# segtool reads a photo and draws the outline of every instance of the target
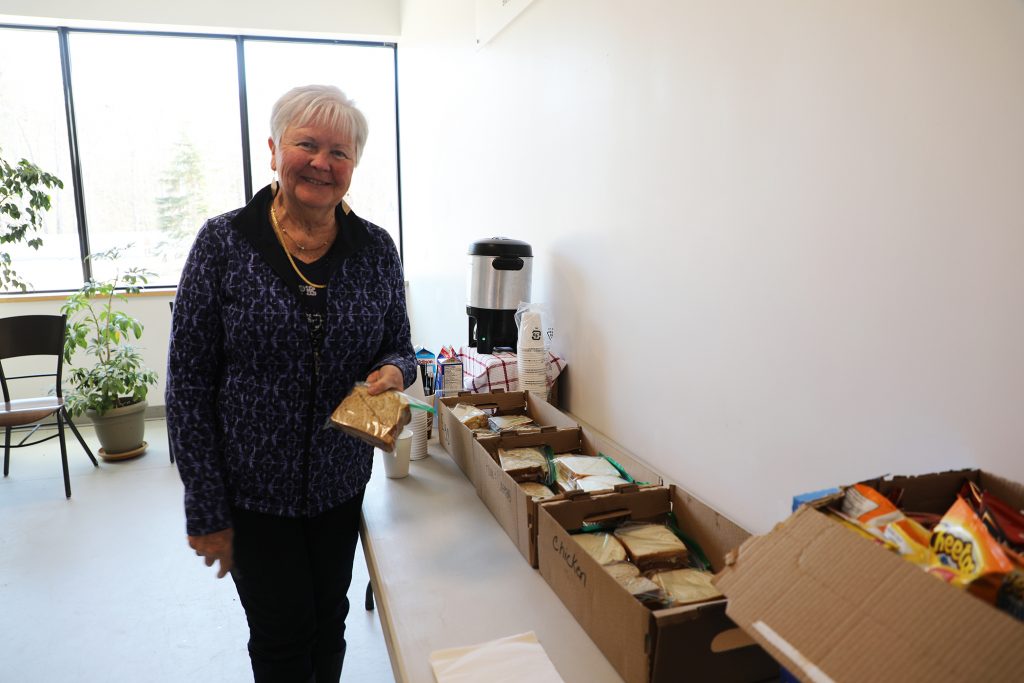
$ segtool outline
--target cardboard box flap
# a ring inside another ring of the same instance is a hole
[[[646,521],[659,518],[670,511],[670,489],[663,487],[647,487],[631,493],[588,494],[567,500],[542,501],[538,504],[542,506],[566,529],[572,531],[579,530],[588,520],[606,516],[614,511],[623,513],[614,519],[623,521],[630,519],[636,521]]]
[[[542,427],[540,431],[520,434],[512,433],[501,435],[497,434],[478,437],[477,441],[493,458],[497,458],[499,448],[514,448],[547,445],[551,446],[555,454],[577,452],[581,449],[581,430],[577,427],[567,428],[550,425]]]
[[[1019,510],[1024,509],[1024,485],[985,471],[979,473],[979,484],[982,489],[991,493],[1006,503]]]
[[[802,681],[893,680],[962,681],[1017,680],[1024,670],[1024,626],[979,600],[937,579],[922,580],[922,570],[842,527],[811,507],[804,507],[768,534],[746,540],[714,582],[728,598],[727,614]]]
[[[889,495],[897,489],[902,489],[903,493],[900,506],[907,510],[943,513],[952,505],[965,480],[973,481],[986,491],[990,492],[1005,502],[1018,509],[1024,508],[1024,485],[1012,481],[991,473],[974,469],[964,469],[916,476],[896,476],[873,479],[863,482],[874,487],[884,495]]]
[[[526,392],[505,392],[500,389],[492,393],[484,393],[460,392],[455,396],[441,398],[440,401],[450,408],[460,404],[472,405],[486,411],[495,411],[499,413],[512,412],[525,412],[527,404]]]
[[[939,473],[916,476],[896,476],[879,478],[863,482],[887,496],[899,489],[904,490],[899,506],[910,511],[944,513],[954,501],[965,479],[978,482],[979,470],[956,470]]]

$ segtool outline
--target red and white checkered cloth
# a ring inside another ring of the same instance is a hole
[[[464,390],[476,393],[489,393],[501,388],[507,392],[518,391],[518,371],[516,354],[508,351],[500,351],[493,354],[480,354],[475,347],[460,347],[459,356],[463,364],[463,380]],[[566,362],[549,351],[549,357],[551,372],[547,379],[549,392],[557,377],[565,366]]]

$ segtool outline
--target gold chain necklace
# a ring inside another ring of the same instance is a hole
[[[308,285],[316,289],[322,289],[326,288],[326,284],[317,284],[307,279],[298,267],[289,251],[284,243],[282,236],[283,231],[278,221],[272,199],[271,208],[271,221],[277,237],[293,269],[300,279]]]
[[[304,246],[300,243],[288,232],[286,227],[280,226],[282,233],[289,238],[294,245],[302,252],[309,251],[317,251],[328,245],[328,240],[324,240],[319,246],[309,247]]]

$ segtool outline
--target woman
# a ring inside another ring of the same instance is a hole
[[[365,118],[338,88],[306,86],[290,90],[274,105],[271,120],[271,166],[280,180],[258,192],[247,206],[208,220],[199,232],[183,270],[174,306],[166,395],[168,431],[183,482],[188,542],[209,567],[219,561],[218,578],[231,573],[250,626],[249,652],[256,681],[339,681],[345,648],[344,623],[363,492],[370,475],[373,448],[325,425],[331,412],[357,381],[367,381],[373,394],[410,385],[416,376],[399,255],[388,233],[356,215],[343,201],[368,134]]]

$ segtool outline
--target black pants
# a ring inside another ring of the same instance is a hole
[[[340,679],[345,650],[344,631],[349,605],[346,595],[350,584],[361,515],[362,492],[357,497],[332,510],[312,518],[288,518],[234,509],[234,567],[232,575],[251,630],[248,648],[256,683],[337,683]]]

